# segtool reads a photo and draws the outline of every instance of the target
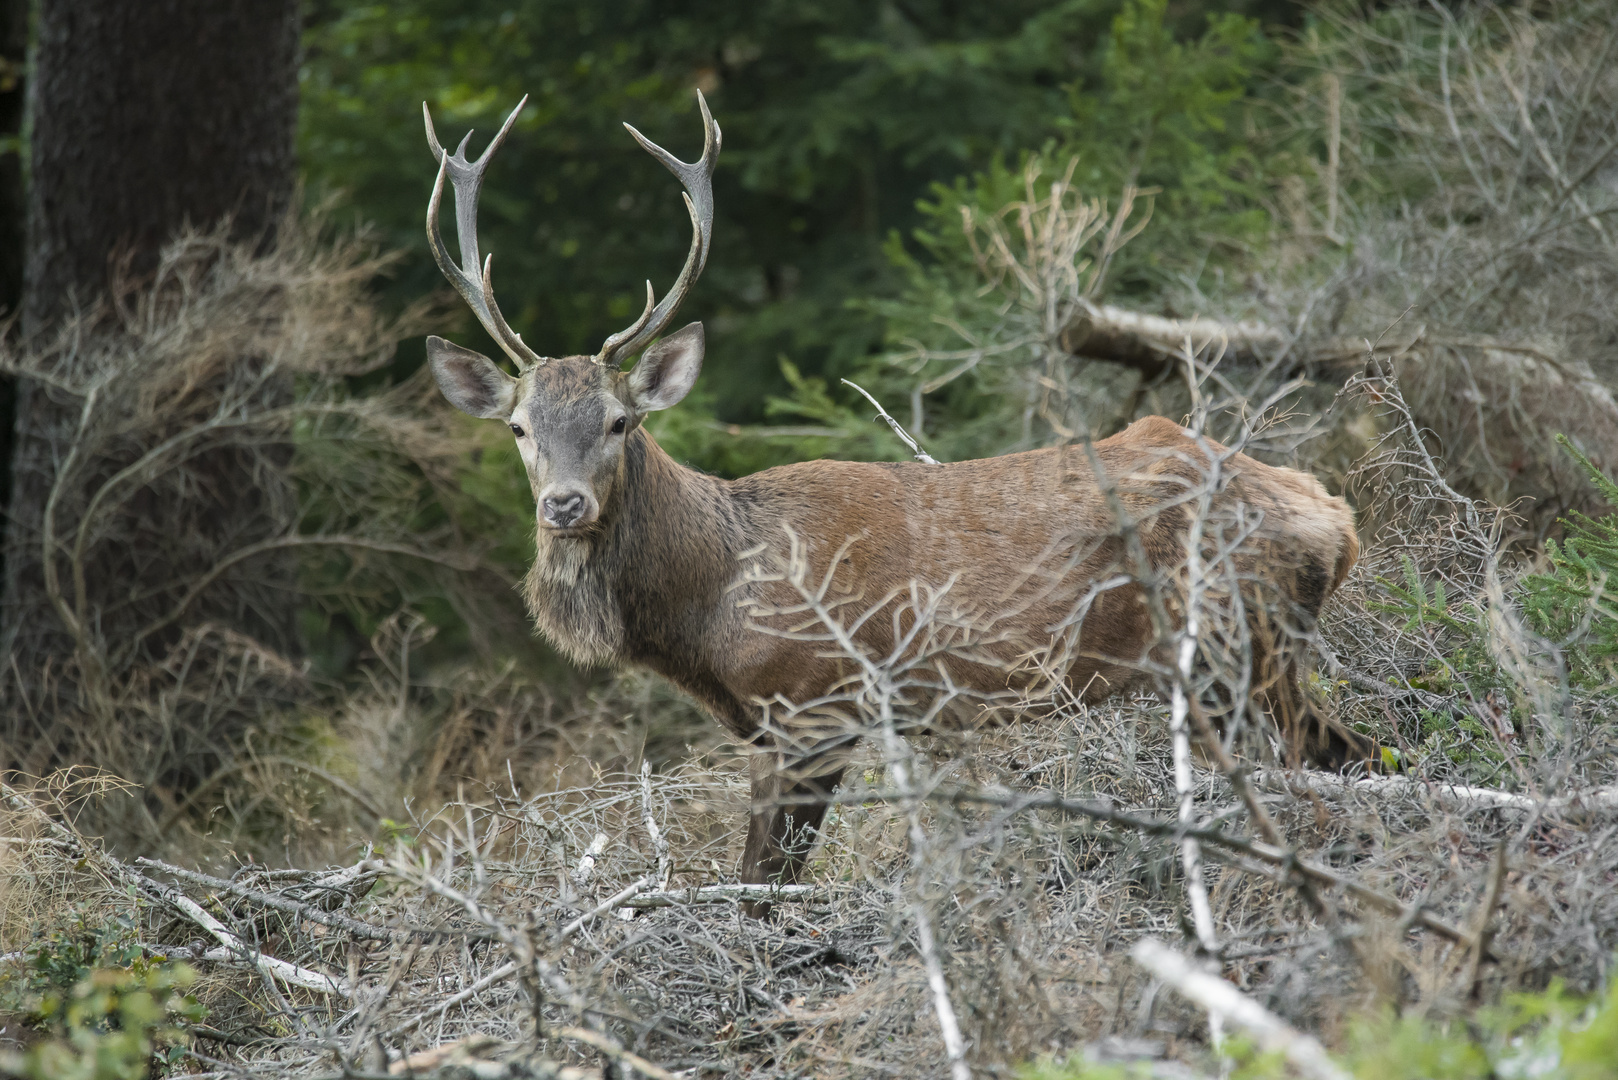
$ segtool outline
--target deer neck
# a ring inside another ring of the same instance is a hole
[[[705,652],[726,612],[724,594],[737,568],[735,554],[745,548],[744,529],[723,482],[684,467],[670,458],[644,429],[637,429],[626,442],[624,474],[602,515],[604,527],[584,537],[554,537],[542,528],[536,540],[536,559],[523,585],[530,612],[546,637],[577,663],[595,665],[626,662],[644,664],[682,685],[689,670],[706,667]]]

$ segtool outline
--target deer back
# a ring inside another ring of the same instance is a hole
[[[815,462],[779,467],[731,483],[729,493],[756,524],[755,546],[737,593],[754,635],[737,637],[727,650],[730,679],[744,696],[806,701],[856,674],[814,630],[832,611],[869,656],[891,658],[920,602],[948,641],[917,639],[911,649],[947,644],[956,655],[950,673],[985,693],[1014,689],[1047,668],[1054,653],[1066,656],[1066,674],[1094,700],[1139,684],[1146,652],[1162,637],[1144,593],[1143,576],[1178,574],[1185,561],[1188,527],[1200,493],[1216,481],[1208,517],[1217,535],[1245,532],[1228,562],[1268,605],[1281,604],[1311,619],[1358,556],[1350,510],[1308,474],[1264,464],[1210,441],[1198,441],[1167,419],[1152,416],[1093,446],[1074,445],[951,464]],[[806,610],[805,591],[822,596],[822,613]],[[1120,510],[1140,543],[1133,549],[1120,524]]]

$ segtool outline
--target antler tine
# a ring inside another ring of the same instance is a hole
[[[685,189],[683,196],[693,226],[693,238],[687,260],[674,285],[654,309],[651,305],[651,291],[648,283],[648,309],[633,325],[609,337],[596,357],[598,363],[609,364],[641,350],[665,328],[692,285],[705,267],[712,235],[713,203],[711,182],[722,140],[722,134],[699,89],[697,96],[705,130],[705,143],[702,155],[696,163],[685,163],[645,137],[629,123],[623,125],[640,145],[668,168],[680,181]]]
[[[500,148],[527,100],[526,95],[514,108],[481,156],[473,163],[464,155],[472,133],[468,132],[452,155],[438,141],[427,103],[422,104],[428,144],[440,163],[427,213],[427,231],[434,258],[442,272],[476,314],[483,325],[521,371],[543,361],[504,320],[494,299],[490,272],[492,257],[480,259],[477,231],[477,207],[484,173],[494,153]],[[462,262],[457,266],[444,240],[439,221],[445,175],[450,176],[455,194],[456,224]]]
[[[618,346],[640,333],[654,314],[655,295],[651,280],[646,280],[647,301],[642,313],[631,326],[610,336],[606,341],[595,359],[599,362],[618,350]]]

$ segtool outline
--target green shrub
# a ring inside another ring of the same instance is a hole
[[[1549,572],[1526,578],[1525,608],[1535,629],[1567,650],[1570,673],[1578,680],[1592,686],[1618,686],[1618,512],[1595,518],[1576,512],[1562,521],[1566,531],[1563,542],[1548,541]],[[1604,474],[1562,434],[1557,436],[1558,443],[1579,463],[1591,481],[1612,506],[1618,507],[1618,485]]]
[[[25,951],[21,971],[0,982],[0,1007],[44,1037],[23,1054],[0,1054],[0,1074],[36,1080],[141,1080],[178,1062],[184,1051],[184,1033],[178,1024],[199,1021],[206,1010],[186,990],[196,978],[189,965],[150,959],[134,940],[134,923],[121,917],[96,922],[81,910],[62,928],[41,932]]]

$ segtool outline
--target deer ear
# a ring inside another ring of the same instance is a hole
[[[628,375],[628,386],[631,398],[631,406],[638,414],[667,409],[682,400],[691,389],[700,371],[704,354],[705,338],[702,322],[693,322],[673,334],[663,338],[644,353],[641,359]]]
[[[456,408],[475,417],[504,419],[510,416],[515,404],[517,380],[499,369],[490,359],[479,353],[463,348],[435,335],[427,338],[427,353],[433,374],[442,393]]]

